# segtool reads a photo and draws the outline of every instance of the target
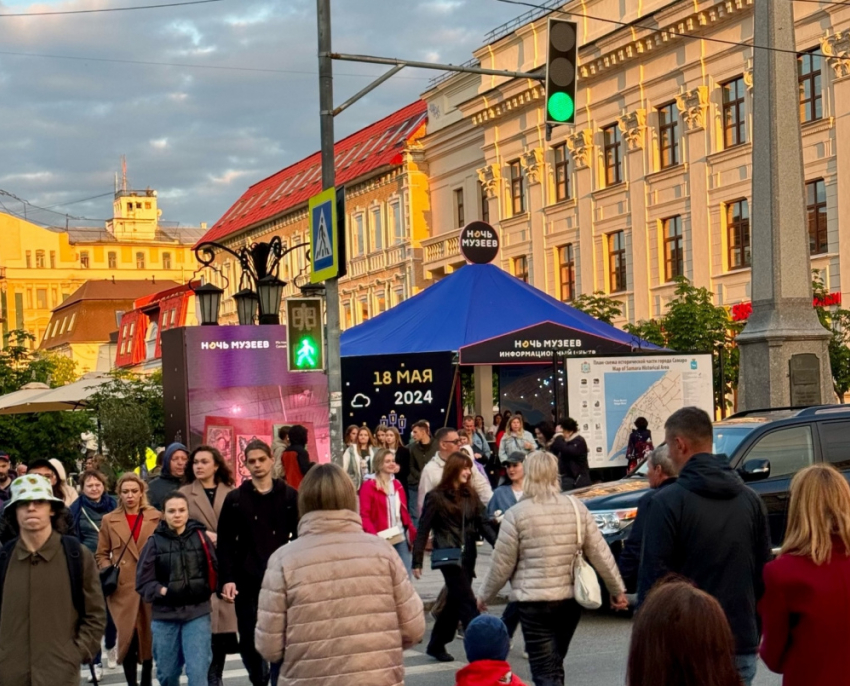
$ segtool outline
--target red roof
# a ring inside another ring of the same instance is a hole
[[[312,155],[251,186],[242,196],[203,237],[200,242],[221,239],[269,219],[306,202],[322,190],[321,175],[321,154],[317,152]],[[428,113],[425,101],[417,101],[381,120],[335,143],[336,183],[342,185],[386,166],[396,166],[402,163],[401,153],[405,145],[423,129]]]

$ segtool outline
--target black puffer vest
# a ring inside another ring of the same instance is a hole
[[[179,536],[162,521],[153,535],[156,554],[155,567],[157,581],[168,589],[167,595],[156,599],[155,604],[173,607],[201,604],[209,601],[212,591],[210,586],[207,556],[203,546],[201,537],[206,528],[197,521],[190,519],[184,531]]]

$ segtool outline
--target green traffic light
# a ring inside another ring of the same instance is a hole
[[[318,352],[317,347],[313,341],[309,338],[305,337],[301,341],[297,350],[295,363],[298,368],[316,368],[318,359]]]
[[[550,96],[547,107],[550,117],[555,120],[561,122],[565,122],[572,118],[574,111],[574,103],[572,99],[569,95],[563,92],[558,92]]]

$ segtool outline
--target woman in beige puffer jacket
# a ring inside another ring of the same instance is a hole
[[[507,511],[502,522],[488,573],[478,593],[479,609],[483,609],[507,582],[511,582],[511,600],[517,602],[534,683],[564,684],[564,659],[581,615],[581,608],[574,599],[572,569],[578,542],[578,526],[582,527],[582,552],[608,587],[614,609],[626,609],[625,588],[614,559],[592,516],[584,505],[576,500],[580,521],[577,521],[571,497],[560,493],[557,459],[551,453],[538,451],[527,456],[524,465],[523,499]]]
[[[270,558],[261,589],[255,639],[257,651],[269,662],[282,662],[278,686],[399,686],[404,684],[403,651],[422,640],[425,629],[423,605],[410,582],[402,560],[387,541],[364,532],[357,508],[357,496],[351,481],[337,464],[321,464],[308,471],[298,492],[299,513],[298,538],[274,553]]]

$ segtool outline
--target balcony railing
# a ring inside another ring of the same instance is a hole
[[[447,258],[455,257],[460,255],[460,251],[459,236],[456,234],[439,236],[428,239],[422,241],[422,246],[424,250],[424,262],[428,263]]]
[[[392,246],[387,250],[387,266],[393,266],[404,262],[408,255],[409,242],[405,242],[400,244]]]

